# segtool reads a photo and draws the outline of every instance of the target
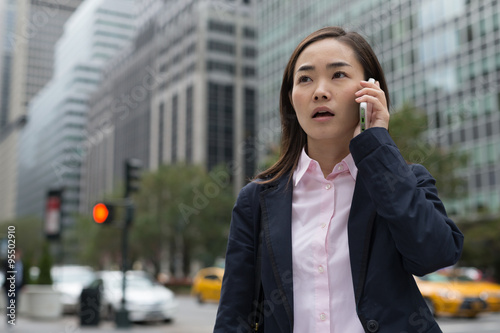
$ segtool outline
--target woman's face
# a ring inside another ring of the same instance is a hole
[[[361,89],[360,81],[364,79],[364,71],[362,66],[356,58],[352,49],[347,45],[332,38],[328,38],[316,42],[306,47],[298,57],[294,70],[294,79],[291,100],[300,125],[307,135],[309,144],[316,142],[348,142],[353,136],[354,131],[359,121],[359,105],[355,100],[355,92]]]

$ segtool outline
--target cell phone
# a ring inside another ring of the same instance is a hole
[[[367,119],[368,116],[371,115],[372,104],[370,103],[365,102],[361,102],[359,111],[360,113],[360,130],[363,131],[366,129]],[[375,84],[375,79],[371,78],[367,81]]]

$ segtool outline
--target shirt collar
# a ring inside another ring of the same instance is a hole
[[[309,169],[318,168],[319,170],[319,163],[309,157],[305,151],[305,146],[302,150],[295,172],[293,173],[293,177],[294,185],[297,186],[297,185]],[[353,159],[351,154],[349,154],[340,162],[346,164],[353,179],[356,180],[358,170]]]
[[[351,154],[348,154],[344,159],[344,160],[348,167],[350,173],[354,180],[356,180],[358,170]]]

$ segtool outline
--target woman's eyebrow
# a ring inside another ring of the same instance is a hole
[[[305,71],[314,70],[315,68],[315,66],[309,65],[303,65],[299,67],[296,72]]]
[[[326,68],[328,69],[332,68],[345,67],[353,67],[349,63],[341,61],[337,61],[339,62],[335,62],[327,64]],[[315,66],[309,65],[303,65],[299,67],[296,72],[314,70],[315,68]]]
[[[352,67],[349,63],[340,61],[338,62],[329,63],[326,67],[329,68],[347,67]]]

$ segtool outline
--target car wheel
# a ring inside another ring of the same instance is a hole
[[[433,303],[430,299],[426,298],[425,297],[425,302],[430,311],[432,316],[436,317],[435,308],[434,304]]]
[[[199,304],[201,304],[205,303],[205,300],[203,298],[201,293],[199,294],[197,294],[197,300]]]

